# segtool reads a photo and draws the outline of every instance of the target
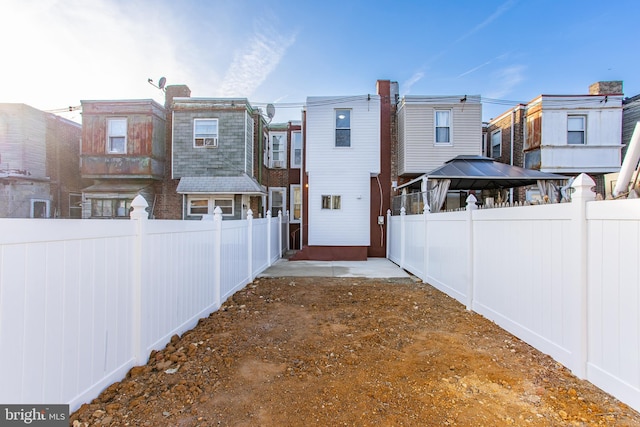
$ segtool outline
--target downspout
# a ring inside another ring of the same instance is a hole
[[[262,117],[263,116],[259,115],[259,128],[258,137],[259,153],[258,176],[258,181],[261,186],[262,184],[262,172],[263,158],[262,160],[263,152],[263,128]]]
[[[511,115],[510,141],[510,165],[514,167],[514,133],[515,119],[515,115],[518,107],[515,107]],[[512,187],[509,192],[509,201],[512,206],[513,204],[513,198],[514,192]]]

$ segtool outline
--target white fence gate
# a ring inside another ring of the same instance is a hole
[[[467,211],[435,214],[388,216],[388,258],[414,274],[502,327],[563,364],[579,377],[586,379],[636,409],[640,409],[640,200],[596,201],[591,189],[595,184],[589,176],[581,175],[574,181],[572,203],[479,210],[471,202]]]
[[[130,221],[86,220],[0,219],[0,366],[3,372],[0,399],[2,403],[56,404],[67,403],[73,411],[96,396],[109,385],[122,379],[131,367],[146,363],[150,350],[163,348],[172,336],[193,328],[199,319],[218,309],[227,298],[243,287],[281,256],[286,243],[280,242],[287,219],[270,217],[237,221],[222,221],[220,212],[215,213],[213,221],[195,221],[147,220],[144,199],[135,198]]]

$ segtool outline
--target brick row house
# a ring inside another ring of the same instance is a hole
[[[82,188],[82,218],[124,219],[129,217],[130,204],[134,197],[139,194],[145,198],[153,215],[158,188],[164,177],[166,163],[165,150],[166,141],[165,137],[166,115],[164,107],[152,100],[91,101],[85,100],[81,102],[83,114],[82,135],[82,148],[80,162],[82,178],[93,181],[92,185]]]
[[[271,116],[242,98],[196,98],[185,84],[165,87],[165,106],[149,100],[82,101],[83,119],[79,174],[74,215],[86,218],[127,218],[131,200],[140,193],[148,200],[150,218],[196,220],[210,218],[216,206],[221,208],[224,220],[245,219],[250,208],[255,217],[290,213],[290,248],[299,249],[296,259],[362,259],[386,255],[386,213],[396,201],[433,190],[425,174],[460,156],[487,155],[499,162],[546,171],[573,174],[586,171],[597,176],[619,169],[622,108],[621,82],[593,84],[589,95],[559,96],[541,95],[529,103],[515,106],[486,125],[483,133],[481,96],[437,96],[415,95],[399,97],[398,83],[379,79],[375,94],[352,96],[309,96],[299,122],[271,123]],[[442,207],[463,207],[468,191],[447,191]],[[419,213],[426,200],[420,196],[412,201]],[[535,188],[509,196],[524,200]],[[479,198],[497,196],[484,190]]]
[[[285,214],[289,211],[289,245],[291,249],[300,249],[302,244],[301,224],[302,220],[302,158],[303,152],[302,121],[290,121],[286,123],[268,124],[262,140],[262,145],[258,147],[261,155],[257,180],[268,188],[268,195],[265,209],[269,210],[274,216],[281,212]]]
[[[14,104],[2,103],[0,107],[0,218],[81,218],[81,192],[85,183],[81,178],[78,161],[80,148],[81,128],[79,124],[55,115],[41,111],[24,104]]]

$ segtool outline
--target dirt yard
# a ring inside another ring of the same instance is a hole
[[[90,404],[85,404],[70,417],[72,426],[482,426],[593,426],[597,425],[640,426],[639,414],[587,382],[578,380],[562,366],[430,286],[410,279],[387,280],[344,278],[271,278],[257,280],[233,296],[220,310],[201,320],[196,328],[172,339],[164,350],[151,353],[148,365],[133,368],[124,380],[111,386]]]

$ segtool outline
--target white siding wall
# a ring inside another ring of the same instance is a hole
[[[618,170],[621,164],[622,113],[621,98],[612,96],[607,98],[607,103],[600,102],[605,97],[556,97],[549,99],[543,97],[542,128],[542,145],[541,158],[543,171],[562,173],[579,172],[613,172]],[[567,145],[567,119],[568,115],[582,115],[586,117],[586,143],[582,145]]]
[[[404,98],[398,114],[399,144],[399,175],[410,174],[418,174],[428,172],[440,166],[458,155],[482,155],[482,115],[480,101],[474,97],[468,97],[467,102],[461,103],[458,97],[445,97],[441,100],[437,100],[414,98]],[[451,133],[452,145],[436,145],[434,131],[435,127],[434,118],[436,109],[446,109],[451,110]]]
[[[339,98],[333,97],[313,97],[307,99],[307,146],[306,167],[309,178],[309,245],[346,246],[368,246],[370,242],[370,176],[380,173],[380,101],[378,95],[371,95],[369,101],[365,95],[360,97]],[[351,109],[351,147],[335,147],[335,109]],[[322,195],[341,195],[341,209],[336,210],[322,209]]]

